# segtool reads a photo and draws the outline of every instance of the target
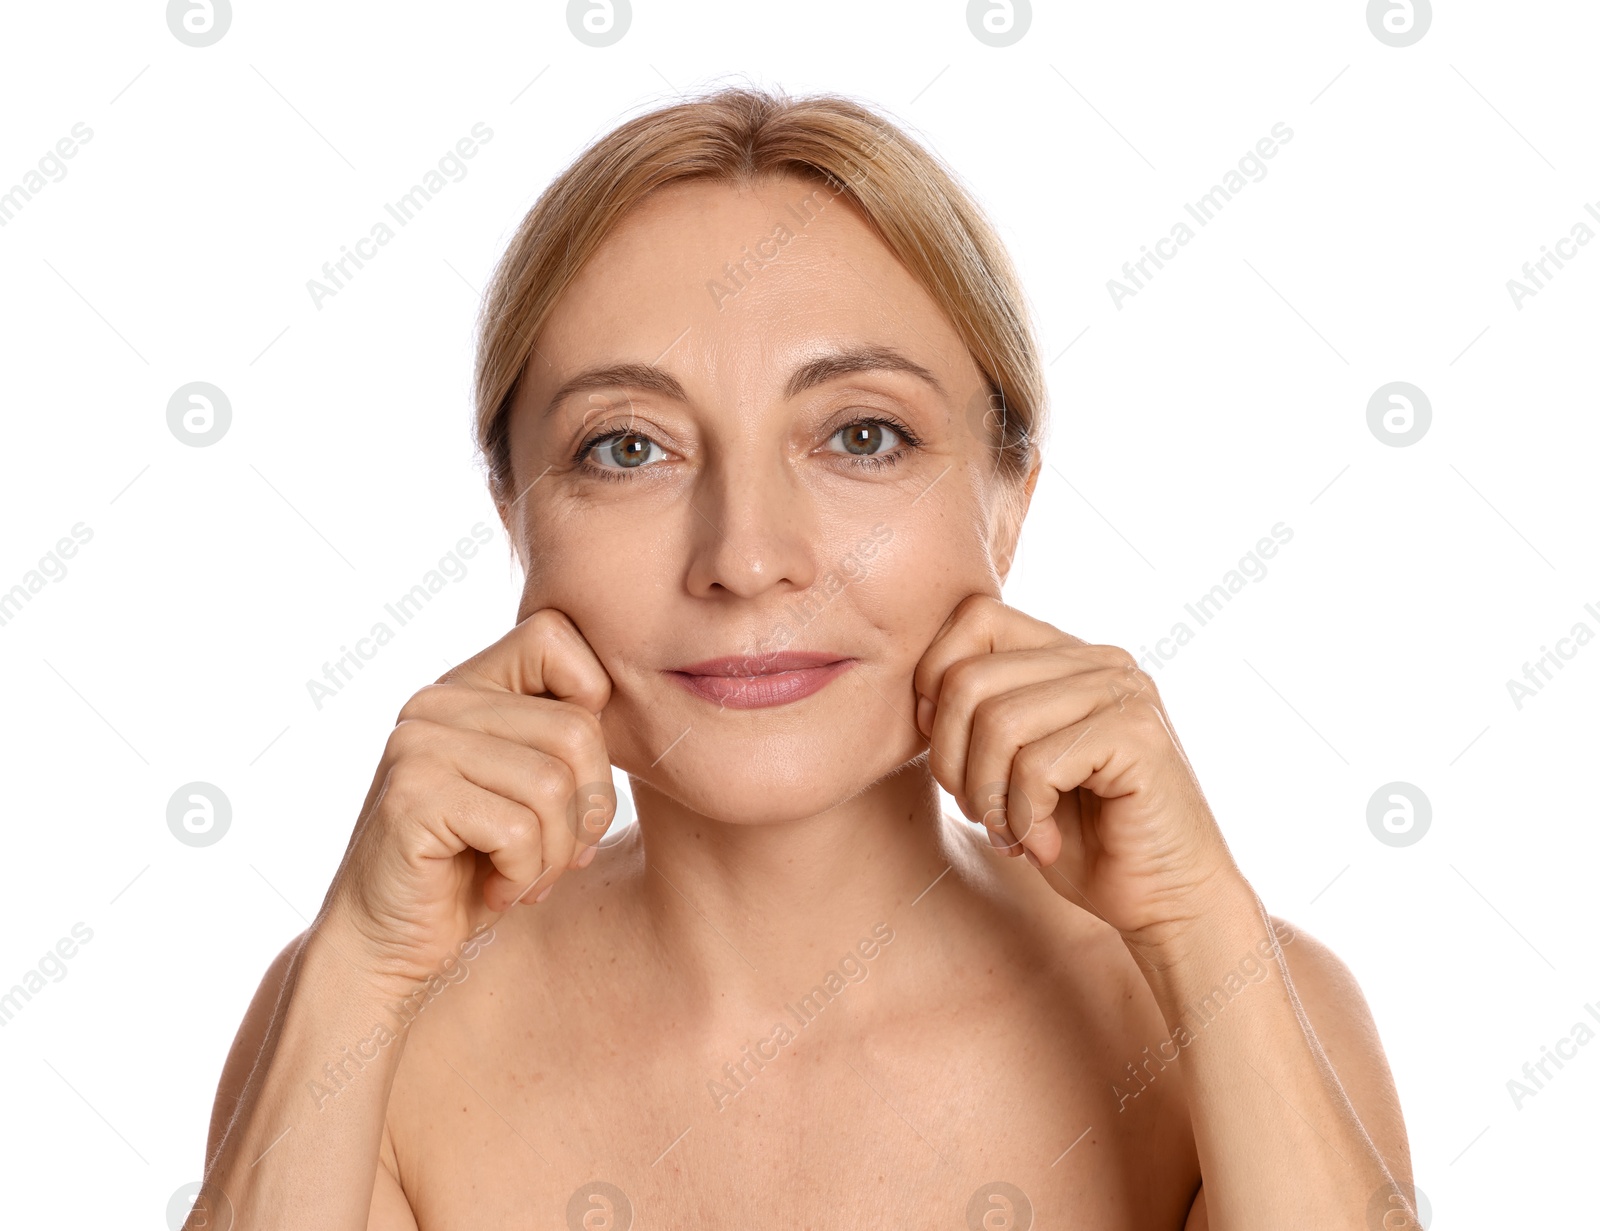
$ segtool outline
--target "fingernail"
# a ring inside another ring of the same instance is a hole
[[[1036,868],[1043,870],[1043,866],[1041,863],[1031,851],[1024,850],[1024,854],[1028,861]]]
[[[926,737],[931,734],[931,723],[934,712],[933,703],[926,698],[919,695],[918,699],[916,719],[917,725],[922,734]]]
[[[1010,845],[1004,836],[998,830],[986,827],[986,831],[992,846],[997,849],[1003,851],[1007,849]]]
[[[547,886],[534,897],[533,901],[536,903],[542,902],[550,893],[553,889],[554,883]]]
[[[598,847],[597,845],[591,845],[585,849],[576,862],[576,868],[586,868],[595,857]]]

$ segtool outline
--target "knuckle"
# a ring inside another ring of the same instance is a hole
[[[386,754],[397,757],[403,756],[411,750],[418,746],[420,733],[419,724],[422,720],[415,717],[400,717],[388,736],[385,747]]]
[[[593,714],[577,705],[565,704],[562,714],[562,720],[557,729],[557,750],[573,761],[590,754],[602,741],[600,720]]]
[[[437,794],[437,783],[429,767],[417,757],[396,762],[388,773],[378,810],[380,814],[395,818],[412,814]]]
[[[1131,688],[1134,696],[1147,705],[1156,705],[1159,694],[1153,679],[1143,669],[1136,668],[1127,673],[1128,684]]]
[[[986,697],[977,703],[973,711],[974,725],[981,724],[988,733],[1003,740],[1020,740],[1023,715],[1019,705],[1008,696]]]
[[[439,683],[423,686],[411,695],[401,708],[396,718],[396,725],[412,719],[423,717],[431,713],[440,693],[447,686]]]
[[[441,733],[440,725],[428,719],[418,718],[407,718],[398,723],[391,732],[386,744],[386,754],[398,763],[420,760],[432,755],[438,744]]]
[[[537,846],[539,837],[539,826],[536,818],[530,815],[515,817],[507,821],[504,827],[504,837],[507,846],[513,848],[526,848],[530,846]]]
[[[1039,741],[1019,749],[1013,760],[1011,781],[1013,785],[1023,778],[1038,778],[1043,776],[1043,772],[1048,766],[1044,756],[1046,750]]]
[[[976,592],[964,596],[955,609],[959,616],[969,616],[989,610],[999,605],[999,601],[990,595]]]
[[[1128,711],[1133,728],[1144,738],[1150,740],[1166,737],[1167,729],[1166,721],[1156,704],[1141,697],[1138,702],[1129,706]]]
[[[530,760],[529,776],[532,789],[540,796],[564,799],[572,794],[576,785],[570,769],[563,761],[538,749],[538,755]]]
[[[984,616],[986,605],[992,601],[988,596],[976,593],[966,595],[951,608],[939,630],[941,634],[952,628],[973,621],[981,621]]]
[[[1120,646],[1110,645],[1096,645],[1094,650],[1107,666],[1130,674],[1139,672],[1137,659],[1128,651]]]
[[[566,616],[557,608],[548,606],[537,609],[527,617],[526,624],[529,633],[538,638],[546,638],[563,634],[566,630],[568,623]]]
[[[939,701],[942,705],[951,702],[962,708],[974,700],[984,665],[979,658],[968,658],[959,660],[948,667],[941,685]]]

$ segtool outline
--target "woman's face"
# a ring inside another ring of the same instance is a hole
[[[973,591],[997,596],[1017,535],[981,424],[986,392],[978,369],[946,318],[842,196],[807,180],[773,177],[750,189],[695,181],[660,190],[619,225],[561,298],[540,336],[510,415],[515,501],[503,514],[527,568],[519,619],[544,606],[563,610],[584,635],[614,682],[601,723],[613,763],[696,812],[722,821],[757,822],[816,815],[852,796],[922,753],[911,678],[919,659],[957,601]],[[718,699],[715,684],[691,689],[674,670],[733,655],[762,673],[783,665],[776,654],[810,651],[850,661],[817,691],[783,704],[748,707],[761,689],[735,679],[733,698]]]

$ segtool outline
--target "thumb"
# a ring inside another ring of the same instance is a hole
[[[493,644],[444,674],[439,683],[468,679],[500,690],[535,697],[548,697],[579,706],[598,716],[610,699],[613,683],[596,653],[571,619],[557,608],[545,607],[533,611]]]

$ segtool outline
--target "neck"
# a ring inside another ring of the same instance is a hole
[[[633,780],[644,868],[636,901],[641,927],[669,977],[684,995],[716,1015],[798,997],[849,954],[872,948],[873,929],[888,930],[948,867],[949,857],[936,784],[921,758],[841,804],[819,815],[756,825],[712,820]]]

